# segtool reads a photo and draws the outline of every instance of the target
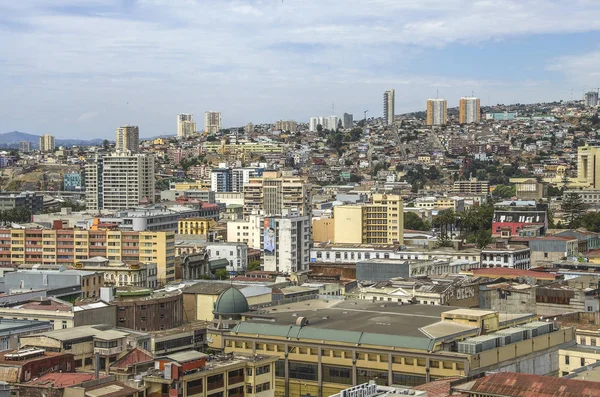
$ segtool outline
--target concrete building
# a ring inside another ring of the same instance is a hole
[[[213,191],[207,188],[208,189],[177,189],[165,190],[161,192],[161,200],[171,201],[175,201],[180,197],[187,200],[197,200],[201,202],[210,203],[216,203],[216,192]]]
[[[588,188],[600,190],[600,146],[589,146],[587,145],[578,147],[577,158],[577,183]]]
[[[177,114],[177,136],[180,138],[186,138],[195,134],[196,130],[196,124],[192,114]]]
[[[14,293],[34,290],[53,289],[77,286],[81,287],[81,294],[83,298],[100,296],[100,289],[103,285],[104,281],[104,276],[102,272],[75,270],[63,270],[59,271],[47,270],[20,270],[4,274],[4,293]]]
[[[311,117],[309,121],[309,132],[318,132],[318,125],[322,125],[321,126],[323,130],[337,130],[338,126],[338,117],[334,115],[329,116],[321,117]]]
[[[480,99],[473,97],[464,97],[460,99],[459,108],[459,120],[460,124],[465,124],[478,123],[480,120]]]
[[[391,89],[384,92],[383,97],[383,121],[384,125],[393,125],[395,118],[395,89]]]
[[[248,183],[251,178],[257,178],[262,176],[264,168],[248,167],[243,168],[219,168],[211,170],[211,190],[217,193],[234,192],[243,192],[244,185]]]
[[[94,230],[90,231],[69,229],[51,230],[30,229],[0,229],[0,264],[53,264],[74,265],[83,260],[98,256],[106,257],[111,261],[130,261],[146,263],[155,263],[158,270],[158,282],[169,282],[175,280],[175,251],[174,247],[175,237],[175,232],[127,232],[103,230]],[[24,252],[23,247],[29,247]]]
[[[117,307],[117,327],[140,331],[151,331],[168,330],[180,326],[184,323],[183,306],[183,296],[180,290],[168,291],[152,291],[151,289],[130,287],[125,289],[118,289],[115,299],[112,303]]]
[[[439,99],[428,99],[427,104],[426,117],[426,124],[429,126],[438,126],[447,124],[447,101],[443,99]]]
[[[86,200],[88,210],[117,210],[129,208],[142,204],[155,203],[155,164],[154,157],[150,155],[137,154],[133,155],[125,153],[114,153],[109,156],[96,158],[95,162],[86,165]]]
[[[283,216],[264,216],[261,223],[259,221],[261,241],[261,249],[262,253],[261,258],[263,270],[281,272],[286,274],[308,270],[311,242],[312,242],[311,219],[309,216],[297,216],[293,214],[286,215],[284,212]]]
[[[204,121],[205,129],[205,133],[210,135],[215,134],[222,129],[222,120],[220,112],[212,111],[206,111]]]
[[[403,244],[404,229],[403,224],[404,215],[402,198],[398,195],[373,194],[372,203],[359,205],[346,205],[334,207],[334,244]]]
[[[577,194],[582,200],[585,204],[591,208],[596,208],[600,207],[600,189],[586,189],[584,190],[565,190],[563,193],[563,201],[566,196],[573,194]]]
[[[534,178],[510,178],[510,183],[515,183],[516,196],[518,200],[533,200],[538,201],[547,196],[547,186],[543,183],[539,182]]]
[[[468,179],[470,180],[455,181],[453,185],[452,194],[466,194],[473,195],[471,194],[484,195],[489,195],[490,192],[489,181],[480,181],[475,178]]]
[[[246,270],[248,265],[248,245],[241,243],[224,243],[211,242],[202,244],[209,256],[210,260],[214,260],[223,259],[227,261],[227,270],[230,272],[242,272]]]
[[[75,265],[75,269],[98,272],[102,272],[104,276],[104,285],[111,285],[117,287],[125,287],[129,286],[149,288],[157,288],[158,284],[157,277],[157,267],[155,263],[123,262],[111,262],[106,258],[100,256],[96,256],[89,259],[83,260],[79,260]]]
[[[32,151],[32,143],[28,141],[22,141],[20,142],[19,143],[19,151],[24,152],[22,153],[27,153]]]
[[[448,274],[458,274],[459,272],[469,270],[470,268],[468,261],[464,261],[434,260],[417,261],[413,260],[397,260],[396,259],[372,259],[358,260],[356,263],[356,279],[361,282],[366,281],[373,282],[388,281],[395,278],[428,277],[433,277]]]
[[[84,189],[84,178],[81,172],[69,172],[64,174],[63,182],[64,190],[67,191],[80,191]]]
[[[118,152],[122,152],[139,153],[139,126],[134,126],[127,125],[119,127],[115,130],[116,139],[116,143],[115,150]]]
[[[18,193],[0,193],[0,210],[6,211],[18,208],[25,208],[32,214],[39,214],[43,209],[43,196],[41,193],[33,192],[22,192]]]
[[[263,222],[263,217],[258,214],[252,214],[241,220],[236,220],[227,222],[227,242],[233,242],[244,243],[248,245],[249,248],[257,249],[261,249],[261,222]]]
[[[119,210],[109,217],[97,217],[98,222],[102,224],[116,224],[121,231],[169,231],[178,232],[178,221],[198,217],[201,213],[200,209],[189,206],[176,205],[168,207],[156,204],[148,206]],[[89,225],[88,229],[93,229],[95,225],[93,222]]]
[[[292,132],[296,132],[297,128],[297,122],[293,120],[285,120],[287,121],[282,120],[278,120],[275,124],[275,130],[279,131]]]
[[[276,215],[282,215],[285,210],[297,210],[299,215],[304,216],[312,216],[312,202],[311,189],[310,185],[300,178],[284,176],[281,173],[269,171],[263,173],[262,178],[250,178],[247,184],[245,184],[243,189],[244,195],[244,216],[262,212],[267,216]]]
[[[344,113],[343,116],[342,121],[342,125],[344,129],[351,129],[353,126],[353,116],[352,114]]]
[[[531,251],[531,266],[538,266],[545,262],[555,262],[565,258],[574,258],[578,256],[579,250],[579,242],[576,237],[572,237],[552,235],[539,238],[533,238],[528,241],[528,244]]]
[[[503,242],[501,243],[493,244],[481,250],[481,267],[484,268],[499,267],[519,269],[528,270],[531,265],[531,251],[529,247],[521,245],[508,245]]]
[[[223,333],[208,330],[212,348],[232,352],[249,352],[279,356],[276,372],[277,392],[283,395],[296,395],[307,393],[314,395],[332,395],[351,386],[374,380],[383,385],[398,384],[412,386],[451,376],[469,376],[488,371],[516,371],[534,374],[549,374],[558,370],[558,350],[574,341],[574,328],[561,327],[554,323],[537,322],[534,314],[510,314],[474,309],[455,309],[445,306],[411,304],[405,305],[355,300],[351,302],[330,298],[327,302],[319,299],[281,305],[245,315],[245,320],[238,323],[231,332]],[[520,332],[522,340],[505,337]]]
[[[46,134],[39,137],[39,150],[42,152],[53,152],[55,149],[55,137],[49,134]]]
[[[587,107],[596,107],[598,104],[598,100],[599,96],[598,91],[589,91],[591,92],[586,92],[584,96],[584,105]]]
[[[14,350],[19,348],[19,339],[25,335],[54,330],[54,325],[47,321],[25,320],[17,320],[4,318],[0,320],[0,352],[3,352],[7,350]]]
[[[146,392],[150,396],[161,394],[165,390],[184,390],[184,396],[200,396],[257,397],[275,397],[275,363],[278,358],[267,355],[241,354],[216,356],[212,361],[208,355],[192,350],[167,355],[155,360],[155,365],[160,371],[149,372],[143,378],[144,383],[147,388]]]
[[[13,305],[9,305],[0,307],[0,316],[4,319],[10,318],[14,320],[31,320],[50,323],[54,330],[70,328],[77,326],[97,324],[99,323],[115,325],[116,313],[115,307],[103,302],[99,302],[87,305],[74,306],[68,303],[55,298],[41,298],[43,299],[31,300]]]

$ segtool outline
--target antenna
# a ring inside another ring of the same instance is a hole
[[[439,89],[436,89],[436,99],[440,98],[439,97]]]
[[[335,115],[335,111],[334,108],[335,110],[334,103],[332,103],[332,104],[332,115]]]

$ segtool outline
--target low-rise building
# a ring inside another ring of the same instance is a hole
[[[117,307],[117,326],[123,328],[139,331],[152,331],[165,330],[181,326],[184,322],[183,307],[183,296],[180,290],[168,291],[157,291],[153,292],[150,288],[130,288],[117,290],[117,295],[112,303]]]
[[[157,277],[157,267],[155,263],[123,262],[112,262],[102,256],[99,256],[84,260],[81,260],[75,264],[75,268],[88,271],[98,272],[102,272],[104,277],[104,285],[111,285],[117,287],[123,287],[130,286],[150,288],[156,288],[158,284]]]
[[[76,286],[80,287],[81,297],[100,297],[100,289],[104,283],[104,273],[100,271],[68,270],[21,270],[5,274],[3,287],[5,292],[13,293],[22,291],[37,290],[60,288]]]
[[[481,267],[486,268],[499,267],[521,269],[526,270],[530,268],[531,262],[530,260],[531,252],[529,247],[522,245],[509,245],[502,242],[490,245],[487,247],[482,249],[481,254]]]
[[[38,348],[23,348],[23,349],[8,351],[0,353],[0,381],[7,382],[11,384],[23,383],[36,378],[51,371],[62,372],[71,372],[75,370],[74,359],[74,355],[69,353],[54,351],[48,351]]]
[[[24,320],[17,320],[5,318],[0,318],[0,351],[15,350],[19,348],[19,339],[24,336],[35,333],[49,331],[54,329],[51,323],[46,321]]]

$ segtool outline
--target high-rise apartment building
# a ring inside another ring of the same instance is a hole
[[[39,150],[43,152],[53,152],[55,149],[55,137],[49,134],[46,134],[39,137]]]
[[[216,168],[211,170],[211,190],[215,192],[243,192],[244,185],[249,182],[250,178],[262,177],[263,172],[263,168],[247,167],[242,168]]]
[[[246,134],[250,134],[254,132],[255,128],[254,124],[253,123],[249,123],[244,127],[244,131]]]
[[[29,152],[33,149],[32,148],[31,142],[27,141],[22,141],[20,142],[19,143],[19,151],[24,152]]]
[[[598,105],[598,101],[599,97],[598,91],[589,91],[591,92],[586,92],[584,96],[584,105],[587,107],[594,107]]]
[[[196,124],[192,114],[179,114],[177,117],[177,136],[180,138],[184,138],[188,137],[192,135],[196,132]]]
[[[293,120],[277,120],[275,124],[275,130],[281,131],[292,132],[296,132],[297,128],[297,122]]]
[[[482,181],[475,178],[468,179],[470,180],[455,181],[451,193],[456,194],[481,195],[488,195],[490,192],[489,181]]]
[[[318,125],[322,125],[321,126],[323,130],[337,130],[339,120],[337,116],[331,115],[332,116],[318,117],[311,117],[309,121],[309,131],[314,132],[318,131]]]
[[[86,196],[87,208],[91,210],[116,210],[128,208],[141,204],[154,203],[155,199],[154,157],[140,154],[114,153],[109,156],[97,158],[95,162],[86,165]]]
[[[384,125],[391,125],[394,123],[395,111],[395,91],[396,90],[392,89],[385,92],[383,96],[383,119]]]
[[[600,146],[590,146],[587,145],[578,147],[577,160],[577,182],[580,184],[593,189],[600,189]]]
[[[222,120],[220,112],[212,111],[205,111],[205,134],[215,134],[222,129]]]
[[[152,231],[137,232],[100,230],[62,229],[55,230],[33,229],[0,229],[0,243],[3,247],[0,253],[0,265],[41,264],[75,265],[81,261],[96,257],[103,257],[116,262],[127,261],[149,263],[155,263],[157,267],[157,277],[160,282],[168,281],[175,281],[175,231],[162,232]]]
[[[120,127],[116,129],[116,145],[115,150],[118,152],[128,152],[135,153],[139,152],[139,130],[138,126],[125,125]]]
[[[353,115],[351,114],[345,113],[343,114],[342,125],[344,129],[349,129],[353,127]]]
[[[459,110],[459,122],[462,124],[478,123],[480,120],[480,99],[473,97],[464,97],[460,99]]]
[[[439,99],[429,99],[427,102],[427,125],[432,126],[445,125],[447,122],[447,101],[443,99]]]
[[[280,172],[265,171],[261,177],[257,178],[250,178],[243,188],[244,198],[244,215],[247,216],[253,213],[258,213],[262,212],[265,216],[271,216],[282,215],[285,210],[297,210],[299,216],[312,216],[311,197],[311,187],[301,178],[290,176],[282,176]]]
[[[394,244],[403,244],[404,228],[403,224],[404,214],[403,209],[404,205],[401,196],[395,195],[373,194],[372,203],[357,205],[344,205],[334,207],[334,243],[339,244],[381,244],[385,245]]]

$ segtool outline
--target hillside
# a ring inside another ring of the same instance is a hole
[[[19,142],[24,141],[31,142],[33,148],[38,148],[39,144],[39,135],[31,134],[18,131],[9,132],[0,134],[0,147],[5,148],[18,148]],[[56,146],[72,146],[74,145],[81,146],[102,145],[103,139],[96,138],[91,140],[71,139],[56,139]]]

